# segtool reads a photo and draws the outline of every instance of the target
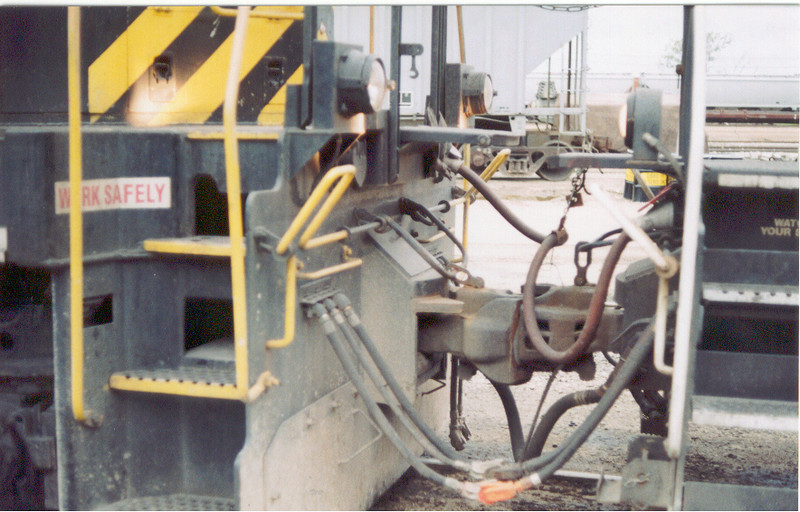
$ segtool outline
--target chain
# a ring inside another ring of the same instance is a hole
[[[566,198],[567,204],[559,224],[559,230],[563,229],[569,209],[575,206],[581,206],[583,203],[581,192],[585,187],[585,181],[587,169],[576,169],[573,174],[571,180],[572,188],[570,193]]]

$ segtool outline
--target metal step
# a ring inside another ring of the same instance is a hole
[[[707,282],[702,284],[702,293],[703,299],[709,302],[759,304],[781,306],[798,306],[800,302],[797,286],[787,286]]]
[[[98,509],[107,510],[209,510],[222,511],[235,510],[235,501],[232,499],[209,496],[205,496],[184,494],[174,494],[173,495],[142,497],[126,499],[107,505],[103,505]]]
[[[233,399],[243,399],[242,392],[236,388],[235,371],[232,366],[211,365],[213,366],[185,366],[174,369],[141,369],[131,370],[114,373],[109,380],[109,386],[113,389],[124,391],[167,394],[210,398]]]
[[[153,239],[148,239],[143,242],[143,246],[146,251],[169,254],[200,256],[230,257],[231,253],[231,247],[230,238],[225,236],[196,236],[187,238]]]
[[[761,487],[700,482],[685,482],[683,496],[683,510],[750,510],[797,510],[798,489],[787,489],[771,487]]]
[[[692,399],[692,422],[696,424],[764,430],[787,431],[798,431],[798,402],[787,401],[695,395]]]

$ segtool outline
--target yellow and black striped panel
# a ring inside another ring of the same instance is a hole
[[[87,106],[92,122],[117,122],[124,120],[138,126],[155,126],[183,123],[220,123],[231,49],[235,17],[217,15],[209,6],[127,8],[123,27],[119,21],[102,26],[102,32],[90,46],[103,48],[83,56],[87,64]],[[248,23],[240,80],[238,119],[242,123],[282,124],[285,106],[285,86],[302,82],[303,27],[300,19],[251,16]],[[90,6],[83,30],[97,31],[96,23],[101,13]],[[302,6],[270,7],[270,11],[292,15],[303,14]]]

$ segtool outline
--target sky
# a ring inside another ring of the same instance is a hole
[[[704,7],[706,31],[727,44],[714,56],[708,67],[709,74],[795,75],[800,73],[800,5],[739,5],[733,6],[711,5]],[[664,55],[669,54],[670,45],[682,37],[683,8],[679,6],[604,6],[590,9],[588,18],[587,59],[591,73],[653,73],[670,71],[662,63]]]

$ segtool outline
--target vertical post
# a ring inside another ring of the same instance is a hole
[[[572,84],[573,76],[572,72],[573,60],[573,40],[570,40],[568,44],[568,53],[567,76],[567,83],[566,106],[568,108],[570,108],[572,103]],[[571,123],[570,122],[570,115],[566,115],[566,130],[569,131]]]
[[[692,41],[693,19],[689,6],[684,6],[684,16],[682,46],[682,57],[680,66],[681,80],[680,101],[678,151],[685,163],[688,153],[690,132],[691,98],[692,85],[696,78],[694,74],[694,68],[695,64],[691,58],[692,48]]]
[[[399,104],[401,78],[400,65],[400,49],[402,30],[402,6],[391,6],[391,55],[390,59],[391,79],[396,85],[390,92],[390,128],[388,134],[388,169],[387,182],[391,183],[397,180],[399,165],[399,156],[398,152],[400,123]]]
[[[232,284],[234,347],[236,374],[236,388],[242,392],[243,398],[248,388],[247,329],[243,220],[242,216],[240,168],[238,141],[235,131],[236,125],[240,73],[250,7],[239,7],[236,19],[223,110],[224,143],[226,170],[226,183],[228,194],[229,231],[231,248],[231,274]]]
[[[83,336],[83,233],[81,192],[82,182],[81,108],[80,104],[81,92],[80,69],[80,7],[68,7],[67,21],[68,73],[69,168],[70,198],[69,220],[70,242],[70,342],[71,364],[71,400],[74,419],[83,423],[87,417],[84,409],[83,390],[84,341]]]
[[[445,96],[444,87],[446,60],[447,20],[447,6],[432,6],[431,75],[430,98],[430,106],[436,116],[444,113]]]
[[[666,445],[667,453],[676,464],[675,471],[674,508],[680,508],[682,501],[683,467],[686,443],[686,431],[691,410],[694,377],[695,343],[700,331],[702,312],[699,301],[702,278],[702,232],[701,205],[705,116],[705,84],[706,50],[702,7],[684,6],[683,76],[681,98],[680,141],[680,152],[686,165],[685,204],[682,247],[676,320],[672,384],[669,408],[669,430]]]
[[[460,57],[460,62],[465,65],[466,61],[465,45],[464,36],[462,7],[462,6],[456,6],[457,14],[457,23],[459,43]]]
[[[374,39],[375,31],[375,6],[370,6],[369,9],[369,53],[374,55],[375,51]]]
[[[587,53],[586,38],[587,40],[587,28],[586,21],[585,18],[583,28],[580,34],[580,69],[579,88],[580,94],[579,101],[579,105],[581,109],[580,120],[580,130],[584,138],[587,130],[586,124],[587,112],[586,83],[586,75],[588,68],[585,61]]]

